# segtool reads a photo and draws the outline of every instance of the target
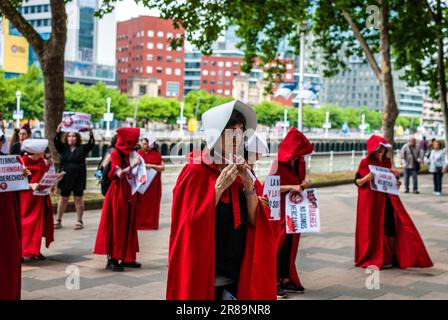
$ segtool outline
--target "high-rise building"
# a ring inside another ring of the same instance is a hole
[[[67,38],[65,52],[65,80],[69,82],[78,82],[86,84],[90,84],[102,81],[109,85],[115,85],[115,41],[111,41],[115,36],[116,27],[115,20],[115,12],[106,15],[100,19],[94,16],[94,12],[99,8],[99,0],[72,0],[66,4],[67,20]],[[51,34],[51,22],[52,16],[50,2],[49,0],[30,0],[22,3],[20,10],[23,16],[44,39],[48,39]],[[29,58],[30,64],[34,63],[38,64],[38,60],[36,55],[31,48]],[[11,34],[19,34],[18,29],[12,28]]]
[[[116,41],[117,45],[116,60],[116,68],[118,76],[118,85],[122,93],[128,93],[128,81],[130,77],[145,78],[153,78],[157,79],[159,89],[157,95],[165,97],[182,97],[184,92],[184,47],[172,49],[170,44],[171,39],[183,37],[184,30],[175,28],[172,21],[150,16],[141,16],[117,24],[117,34]]]

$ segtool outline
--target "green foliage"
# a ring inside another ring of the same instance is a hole
[[[234,100],[232,97],[228,97],[216,95],[209,94],[206,90],[196,90],[194,91],[190,91],[185,98],[185,116],[189,118],[195,115],[195,110],[198,105],[198,112],[197,116],[199,120],[202,114],[209,109],[218,105]]]
[[[180,114],[180,104],[178,100],[170,98],[152,97],[147,97],[145,96],[140,99],[138,103],[138,113],[137,115],[139,119],[145,118],[149,120],[156,121],[164,122],[172,124],[176,123],[176,119]]]

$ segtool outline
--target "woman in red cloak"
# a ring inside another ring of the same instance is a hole
[[[358,187],[357,221],[356,226],[355,259],[356,266],[364,267],[375,266],[380,269],[389,264],[400,268],[419,267],[423,268],[434,266],[427,252],[423,242],[416,228],[398,196],[392,194],[375,191],[370,188],[370,182],[375,177],[370,172],[369,165],[377,166],[392,169],[392,163],[386,154],[392,147],[385,139],[374,134],[367,142],[367,157],[361,160],[355,179],[355,183]]]
[[[278,297],[286,297],[286,291],[300,292],[304,292],[304,289],[299,278],[295,263],[300,239],[300,234],[286,234],[285,205],[285,196],[291,191],[300,192],[311,186],[310,182],[306,177],[306,167],[304,157],[312,153],[314,149],[312,145],[303,133],[292,127],[280,145],[276,161],[272,165],[269,175],[279,175],[281,187],[281,219],[272,223],[276,231],[278,248],[277,259],[277,276],[278,280],[277,293]]]
[[[22,256],[37,260],[44,260],[45,258],[41,253],[41,248],[42,238],[45,237],[45,242],[47,249],[54,240],[53,218],[53,210],[51,202],[50,195],[42,196],[33,195],[33,192],[44,175],[49,169],[49,164],[44,158],[46,150],[48,146],[48,140],[44,139],[26,139],[22,145],[22,151],[26,153],[22,158],[23,165],[27,169],[29,177],[30,190],[20,191],[21,214],[22,222]]]
[[[251,108],[238,101],[234,101],[212,108],[203,114],[202,121],[208,149],[190,154],[188,162],[179,176],[173,191],[173,198],[166,299],[173,300],[272,299],[276,299],[275,264],[275,239],[269,224],[269,218],[256,194],[253,181],[248,173],[248,167],[242,158],[244,153],[243,132],[256,130],[256,115]]]
[[[18,196],[19,192],[1,192],[0,188],[0,204],[2,207],[2,213],[0,219],[0,300],[19,300],[21,296],[21,219],[20,204]],[[0,131],[0,138],[4,134]],[[3,154],[0,148],[0,155],[4,155]]]
[[[137,230],[157,230],[159,226],[160,207],[162,192],[161,172],[164,171],[165,167],[161,154],[155,147],[155,139],[152,135],[141,139],[141,149],[137,152],[144,160],[147,169],[153,169],[157,171],[156,175],[147,189],[144,194],[137,193]]]
[[[140,268],[141,264],[136,261],[136,254],[138,251],[138,241],[136,219],[136,202],[137,198],[136,194],[132,195],[132,191],[128,179],[132,173],[132,169],[140,163],[136,162],[131,164],[130,159],[136,154],[135,149],[139,140],[140,132],[140,128],[119,128],[117,131],[117,140],[115,148],[111,154],[111,165],[108,177],[112,182],[105,196],[99,228],[95,245],[94,253],[108,255],[107,270],[116,271],[123,271],[124,267],[133,268]],[[141,157],[135,157],[137,160]]]

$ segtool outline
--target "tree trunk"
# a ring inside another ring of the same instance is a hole
[[[381,84],[383,96],[383,107],[384,105],[383,116],[382,131],[383,137],[387,139],[393,146],[394,142],[394,129],[395,121],[398,116],[398,109],[395,97],[391,64],[390,50],[389,23],[388,19],[389,11],[388,1],[386,0],[381,1],[381,16],[380,35],[381,57],[382,62],[381,73]]]
[[[440,105],[443,113],[444,123],[444,129],[445,147],[448,143],[448,114],[447,91],[445,69],[444,54],[442,22],[443,20],[442,14],[442,10],[440,0],[437,0],[437,26],[438,56],[437,55],[438,71],[439,90],[440,98]],[[445,149],[448,150],[448,148]]]
[[[59,161],[59,156],[53,144],[53,140],[57,127],[61,121],[64,108],[64,51],[62,48],[62,52],[47,52],[42,65],[42,69],[44,81],[44,100],[45,106],[44,111],[45,133],[45,137],[49,140],[50,150],[54,160],[58,165]]]

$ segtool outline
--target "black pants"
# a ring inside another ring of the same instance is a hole
[[[291,252],[293,241],[293,235],[287,233],[286,238],[284,243],[280,249],[277,255],[277,277],[280,279],[289,278],[290,274],[290,262]]]
[[[215,301],[219,301],[222,300],[222,295],[224,291],[225,290],[226,290],[235,297],[237,297],[237,286],[238,282],[237,281],[223,286],[221,286],[215,287]]]
[[[437,173],[433,173],[434,188],[434,192],[442,192],[442,181],[443,175],[442,170],[435,172]]]

